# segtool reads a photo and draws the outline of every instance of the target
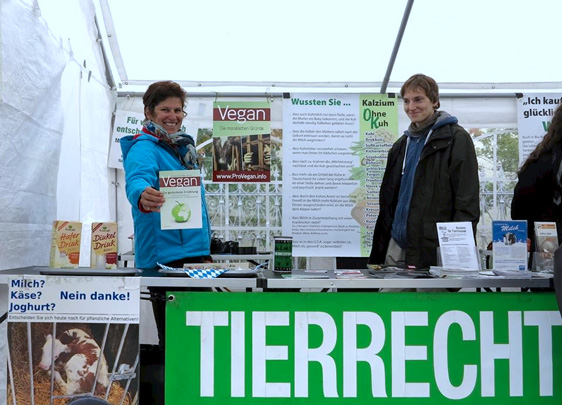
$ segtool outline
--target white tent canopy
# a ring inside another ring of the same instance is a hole
[[[559,66],[562,59],[553,41],[558,35],[558,17],[562,11],[562,4],[556,0],[537,0],[530,5],[526,0],[469,1],[425,0],[355,0],[329,3],[319,0],[302,1],[290,0],[277,3],[248,0],[233,2],[214,0],[204,2],[164,0],[156,6],[149,0],[101,0],[111,46],[119,73],[118,81],[119,90],[127,90],[163,78],[181,81],[186,86],[201,90],[227,84],[275,88],[290,86],[302,87],[326,85],[342,89],[359,85],[378,91],[382,82],[389,80],[389,90],[396,91],[402,82],[415,73],[423,72],[435,78],[443,86],[461,90],[476,89],[491,91],[523,83],[561,83],[557,69],[548,66]]]
[[[0,269],[47,264],[51,224],[54,219],[77,220],[84,222],[116,220],[128,224],[119,230],[122,239],[130,234],[130,221],[120,217],[129,215],[123,196],[122,171],[107,168],[113,113],[117,107],[142,112],[139,97],[125,98],[129,95],[140,95],[153,80],[170,79],[181,82],[192,98],[200,96],[199,111],[191,111],[193,119],[218,95],[252,94],[278,96],[282,91],[379,92],[385,84],[388,92],[397,92],[401,83],[413,73],[423,72],[436,78],[441,85],[444,108],[457,115],[464,126],[516,126],[514,93],[528,91],[561,91],[562,85],[558,72],[562,56],[553,49],[562,8],[560,1],[536,0],[530,8],[525,1],[484,1],[456,2],[433,0],[404,1],[359,0],[330,4],[319,1],[267,3],[255,0],[195,2],[191,1],[89,0],[3,0],[0,4],[2,61],[0,94],[2,191],[0,204],[4,207],[0,225]],[[83,249],[88,252],[88,235],[84,232]],[[83,255],[81,265],[89,264],[88,255]]]

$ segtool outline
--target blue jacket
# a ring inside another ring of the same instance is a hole
[[[201,185],[202,207],[202,229],[161,230],[160,213],[142,213],[139,208],[139,201],[141,193],[149,186],[159,190],[159,170],[186,170],[179,157],[186,153],[186,146],[179,146],[177,152],[168,145],[149,134],[142,132],[136,139],[132,136],[121,137],[120,144],[122,149],[126,183],[126,195],[132,207],[132,214],[134,223],[135,245],[135,266],[140,269],[157,268],[157,262],[165,263],[189,257],[209,255],[211,236],[210,224],[205,201],[205,195],[203,183]]]

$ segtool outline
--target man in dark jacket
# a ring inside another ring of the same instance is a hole
[[[409,128],[395,143],[389,152],[384,176],[381,184],[379,202],[380,209],[373,236],[373,242],[369,263],[414,266],[418,268],[426,268],[437,263],[437,222],[471,222],[475,233],[480,214],[478,168],[474,146],[469,134],[459,125],[457,118],[436,109],[440,107],[438,85],[432,78],[418,73],[408,79],[400,89],[405,111],[411,121]]]

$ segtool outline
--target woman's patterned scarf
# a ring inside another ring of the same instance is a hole
[[[182,161],[188,170],[199,169],[197,161],[197,154],[194,141],[192,137],[183,132],[179,131],[173,134],[169,134],[164,128],[148,119],[142,122],[144,131],[156,137],[174,148],[177,146],[184,146],[188,149],[184,156],[181,156]]]

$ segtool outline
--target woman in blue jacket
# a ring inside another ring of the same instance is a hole
[[[121,138],[127,197],[132,206],[135,239],[135,266],[140,269],[157,269],[158,263],[181,269],[185,263],[195,263],[212,262],[210,251],[211,232],[205,199],[204,185],[201,181],[201,204],[202,228],[165,230],[161,229],[160,208],[166,199],[159,190],[159,171],[198,169],[197,157],[194,140],[188,135],[180,131],[185,114],[184,109],[186,93],[179,84],[171,81],[160,81],[150,85],[143,97],[145,120],[140,134]],[[166,288],[149,288],[158,332],[160,346],[162,350],[165,340],[165,301]]]
[[[198,169],[197,158],[193,138],[180,131],[185,114],[184,109],[186,94],[179,84],[171,81],[160,81],[150,85],[143,97],[145,119],[141,134],[123,137],[120,142],[123,154],[123,161],[125,172],[127,197],[132,206],[135,240],[135,264],[138,269],[157,269],[157,262],[172,267],[183,267],[183,263],[194,263],[210,261],[210,246],[211,234],[205,199],[204,187],[201,182],[202,228],[192,229],[161,230],[160,208],[164,202],[163,194],[159,190],[159,171]]]

